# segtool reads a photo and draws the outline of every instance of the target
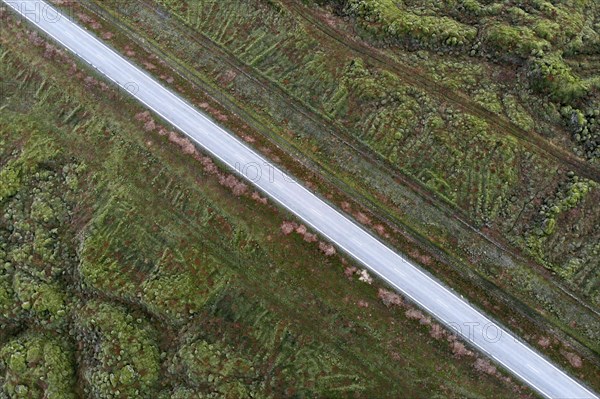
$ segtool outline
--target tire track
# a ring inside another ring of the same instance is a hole
[[[330,38],[366,58],[380,68],[391,70],[397,74],[399,78],[408,84],[422,88],[433,97],[452,104],[463,111],[483,119],[493,128],[509,134],[539,151],[547,154],[582,177],[595,181],[600,183],[600,168],[593,165],[549,141],[538,133],[533,131],[529,132],[517,126],[511,122],[478,104],[472,102],[465,94],[451,90],[444,86],[432,80],[415,68],[401,64],[396,60],[361,42],[348,37],[346,33],[332,27],[326,23],[312,10],[305,6],[299,5],[295,0],[279,0],[296,14],[302,18],[308,23],[308,27],[312,26]]]

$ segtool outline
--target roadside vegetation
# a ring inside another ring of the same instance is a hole
[[[4,14],[0,42],[0,183],[0,394],[9,397],[98,397],[217,398],[270,397],[485,397],[490,391],[505,397],[532,397],[531,393],[458,341],[455,336],[391,292],[377,286],[368,273],[353,265],[267,200],[197,150],[188,142],[36,33]]]

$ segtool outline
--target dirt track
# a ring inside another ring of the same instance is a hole
[[[524,130],[505,118],[472,101],[463,93],[451,90],[427,77],[417,69],[400,63],[382,52],[364,43],[349,37],[346,33],[335,28],[325,22],[317,13],[293,0],[280,0],[297,14],[308,22],[307,27],[316,27],[323,33],[364,57],[368,58],[370,62],[382,68],[394,71],[406,84],[418,87],[426,91],[430,96],[452,104],[463,111],[487,121],[490,126],[498,131],[511,135],[529,146],[533,147],[555,159],[580,176],[600,183],[600,168],[593,165],[562,148],[557,146],[536,132]]]

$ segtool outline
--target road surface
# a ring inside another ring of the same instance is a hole
[[[354,222],[298,183],[234,136],[221,128],[145,72],[132,64],[47,4],[39,0],[1,0],[40,29],[124,89],[150,109],[221,161],[244,176],[254,185],[393,287],[426,310],[445,325],[455,329],[460,336],[508,370],[542,395],[549,398],[599,398],[594,393],[556,367],[527,345],[428,274],[402,257]]]

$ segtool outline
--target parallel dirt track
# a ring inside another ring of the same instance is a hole
[[[294,0],[280,0],[297,15],[301,17],[311,26],[317,28],[324,34],[360,55],[369,59],[373,64],[385,69],[391,70],[398,74],[398,77],[406,83],[423,89],[430,95],[439,100],[447,102],[468,113],[487,121],[490,126],[500,132],[505,132],[555,159],[580,176],[600,183],[600,168],[591,164],[560,147],[552,143],[535,131],[526,131],[503,117],[470,100],[467,95],[450,89],[434,81],[415,68],[402,64],[378,50],[364,43],[351,38],[344,32],[333,27],[322,20],[314,10],[300,4]]]

